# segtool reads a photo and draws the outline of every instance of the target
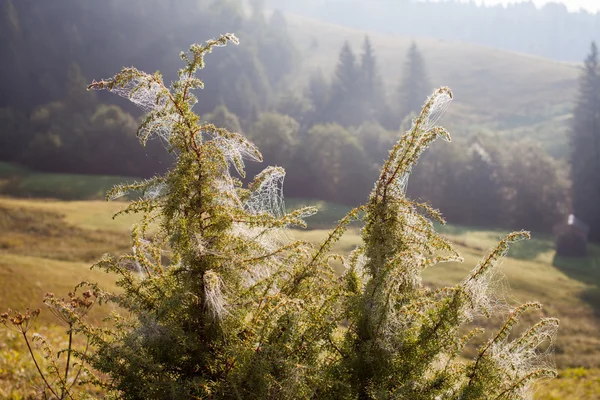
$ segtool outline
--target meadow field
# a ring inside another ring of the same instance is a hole
[[[91,264],[105,252],[119,254],[130,250],[129,229],[136,216],[112,219],[112,215],[124,206],[124,202],[42,200],[0,197],[0,309],[38,308],[46,291],[64,295],[76,284],[84,280],[96,282],[108,289],[114,289],[113,277],[90,269]],[[503,275],[499,285],[509,303],[537,300],[544,304],[543,315],[560,317],[561,327],[555,346],[555,357],[561,376],[540,387],[535,399],[600,399],[600,248],[592,246],[590,258],[573,261],[555,257],[551,237],[535,237],[531,241],[520,243],[512,249],[502,266]],[[425,272],[425,284],[432,286],[452,284],[463,278],[505,232],[446,226],[440,230],[453,241],[466,260],[461,264],[442,264]],[[20,399],[35,392],[37,377],[24,345],[17,335],[5,329],[0,329],[0,398]],[[324,211],[309,221],[309,230],[293,230],[293,237],[314,242],[322,240],[328,230],[323,228],[344,213],[347,208],[333,204],[317,203]],[[42,333],[58,346],[65,343],[64,327],[57,324],[50,312],[42,311],[34,330]],[[344,256],[360,243],[359,228],[354,226],[333,249]],[[99,306],[90,317],[97,324],[110,310]],[[294,209],[302,200],[290,200],[287,209]],[[492,328],[499,320],[490,320],[485,323]],[[531,315],[530,322],[540,316]]]

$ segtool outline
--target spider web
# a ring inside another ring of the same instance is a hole
[[[267,177],[263,180],[258,188],[254,190],[251,196],[245,204],[245,209],[249,212],[256,215],[262,213],[267,213],[279,219],[285,215],[285,208],[283,192],[283,184],[285,176],[285,171],[280,168],[272,168]]]
[[[428,113],[424,116],[423,131],[425,133],[429,132],[435,125],[443,115],[449,106],[452,101],[452,96],[450,91],[446,89],[442,88],[434,94],[429,101],[433,101]]]

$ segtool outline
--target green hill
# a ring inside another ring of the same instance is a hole
[[[139,178],[116,176],[110,176],[79,174],[49,173],[33,171],[11,163],[0,162],[0,195],[5,195],[25,198],[29,197],[38,198],[54,198],[66,200],[84,200],[103,199],[108,190],[118,184],[134,181]]]
[[[365,34],[369,35],[373,44],[384,81],[390,94],[395,90],[401,76],[406,53],[411,42],[415,40],[425,60],[431,82],[435,86],[449,86],[455,94],[454,102],[443,122],[444,126],[456,136],[466,133],[493,132],[515,138],[529,137],[541,141],[554,156],[565,156],[567,141],[566,132],[577,89],[578,68],[576,64],[555,61],[533,56],[453,41],[374,34],[334,25],[294,15],[288,15],[289,30],[303,56],[303,71],[297,74],[296,87],[304,88],[306,73],[317,68],[328,74],[333,70],[343,41],[348,40],[357,54],[360,50]]]

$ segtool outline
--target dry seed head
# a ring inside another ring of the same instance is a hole
[[[25,312],[26,313],[22,313],[15,311],[9,309],[7,312],[0,314],[0,323],[4,324],[8,328],[14,331],[22,333],[26,333],[30,328],[32,324],[39,315],[41,311],[40,309],[30,310],[28,307]]]

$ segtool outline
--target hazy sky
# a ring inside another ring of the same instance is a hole
[[[569,10],[573,11],[577,11],[582,8],[591,12],[596,12],[600,11],[600,0],[533,0],[533,3],[537,5],[537,6],[541,6],[549,2],[559,2],[565,4]],[[524,1],[522,0],[475,0],[476,3],[480,4],[484,3],[487,5],[491,5],[512,3]]]

